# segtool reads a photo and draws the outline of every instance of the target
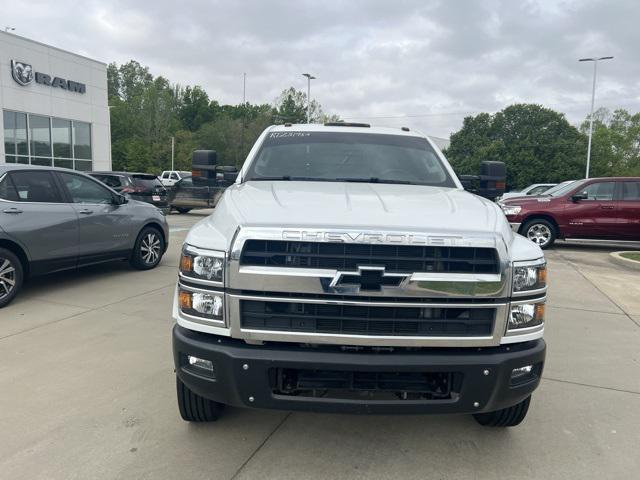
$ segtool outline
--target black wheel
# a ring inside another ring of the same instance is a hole
[[[224,405],[219,403],[202,397],[196,394],[183,384],[176,375],[176,386],[178,403],[180,414],[183,420],[193,422],[209,422],[216,421],[221,415]]]
[[[523,421],[528,411],[531,397],[530,396],[521,402],[513,406],[493,412],[474,414],[474,418],[480,425],[496,427],[509,427],[516,426]]]
[[[165,250],[164,238],[158,229],[151,227],[145,227],[140,233],[137,238],[131,258],[130,262],[133,267],[140,270],[147,270],[156,267],[160,261]]]
[[[191,209],[189,208],[176,207],[176,209],[180,214],[184,214],[188,213]]]
[[[0,308],[9,304],[15,297],[22,286],[23,278],[23,267],[18,257],[12,252],[8,250],[0,248]]]
[[[557,232],[555,226],[547,220],[543,219],[533,219],[526,222],[521,231],[522,235],[529,239],[531,241],[537,244],[543,249],[545,249],[553,245],[557,237]]]

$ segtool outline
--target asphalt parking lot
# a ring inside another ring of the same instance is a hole
[[[195,212],[185,215],[171,215],[172,235],[169,251],[158,268],[148,272],[131,271],[125,263],[89,268],[80,272],[57,274],[30,282],[17,300],[0,312],[0,478],[13,479],[195,479],[406,478],[410,479],[557,478],[640,478],[640,280],[638,272],[613,265],[607,257],[612,248],[560,245],[548,253],[550,280],[546,337],[549,347],[544,379],[523,425],[512,429],[484,429],[467,416],[354,416],[229,409],[218,423],[197,425],[182,422],[177,411],[170,337],[170,313],[180,245],[190,226],[207,212]]]

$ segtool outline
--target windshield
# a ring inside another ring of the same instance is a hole
[[[448,187],[456,187],[455,183],[425,138],[399,135],[329,132],[310,132],[292,131],[290,132],[273,132],[268,134],[257,155],[247,171],[246,180],[293,180],[415,184]]]
[[[576,187],[580,184],[584,182],[584,180],[575,180],[573,181],[563,182],[545,192],[543,196],[551,196],[556,197],[561,196],[565,194],[569,191]]]

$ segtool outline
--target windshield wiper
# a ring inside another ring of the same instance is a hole
[[[337,179],[311,177],[297,176],[284,175],[286,176],[275,176],[257,177],[253,177],[246,180],[249,181],[305,181],[328,182],[333,182]]]
[[[291,176],[285,175],[287,176],[274,176],[254,177],[246,179],[246,181],[280,181],[278,180],[285,181],[289,181],[292,179]]]
[[[345,182],[364,183],[374,183],[395,184],[414,184],[414,183],[406,180],[402,180],[382,179],[375,177],[370,177],[368,178],[336,178],[337,181]]]
[[[326,178],[310,177],[285,175],[283,176],[269,176],[248,178],[246,181],[304,181],[327,182],[342,182],[365,183],[397,184],[408,184],[417,185],[419,184],[405,180],[380,179],[376,177],[360,178],[355,177],[353,178],[348,177],[340,178]]]

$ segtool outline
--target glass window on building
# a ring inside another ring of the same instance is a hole
[[[53,156],[56,158],[65,158],[72,159],[71,146],[71,121],[56,118],[52,118],[52,123]]]
[[[29,164],[29,147],[27,141],[27,115],[23,113],[4,110],[3,113],[4,133],[5,161],[8,163],[18,163]]]
[[[91,125],[88,123],[73,121],[74,133],[74,159],[83,159],[90,160],[92,159],[91,132]]]
[[[16,152],[15,129],[15,121],[16,113],[9,111],[3,111],[4,137],[4,149],[7,163],[16,163]]]
[[[35,115],[29,115],[29,119],[31,143],[31,149],[32,165],[34,162],[34,157],[44,157],[43,162],[48,159],[50,164],[52,154],[51,147],[50,117],[47,117]],[[47,164],[45,163],[38,163],[38,165]]]
[[[5,162],[10,163],[17,163],[60,167],[85,171],[93,170],[92,160],[91,127],[89,123],[3,110],[5,153]]]

